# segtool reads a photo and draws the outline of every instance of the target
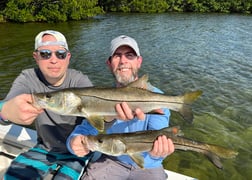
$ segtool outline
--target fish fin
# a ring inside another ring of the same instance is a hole
[[[129,154],[129,155],[132,159],[140,168],[144,168],[144,158],[143,158],[141,153],[139,152],[140,153]]]
[[[147,84],[148,80],[148,75],[143,75],[142,77],[131,83],[126,87],[132,87],[139,88],[147,90],[148,88],[148,82]]]
[[[178,111],[183,118],[183,119],[189,123],[192,123],[193,122],[193,118],[194,118],[192,110],[190,106],[185,104],[181,106],[183,107],[178,110]]]
[[[163,128],[162,132],[163,131],[170,133],[171,133],[176,136],[183,136],[184,135],[181,130],[179,126],[172,126],[174,127],[169,127]]]
[[[199,90],[197,90],[195,91],[189,92],[185,94],[184,95],[184,102],[187,104],[192,104],[198,97],[202,95],[203,91]]]
[[[220,160],[220,157],[218,156],[214,153],[210,151],[207,151],[204,153],[214,165],[220,169],[223,169],[223,166]]]
[[[93,115],[94,116],[89,116],[87,119],[89,123],[99,131],[102,132],[104,131],[104,117],[100,116],[97,116]]]
[[[195,91],[186,93],[186,95],[185,93],[183,97],[184,99],[184,103],[185,103],[182,107],[182,108],[178,110],[179,112],[182,116],[187,122],[192,123],[193,121],[193,113],[191,107],[189,105],[193,103],[198,97],[202,95],[203,91],[199,90],[197,90]]]

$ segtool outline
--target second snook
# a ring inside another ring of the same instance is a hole
[[[163,135],[172,140],[174,144],[176,150],[182,150],[186,151],[187,150],[194,151],[199,153],[203,153],[205,155],[211,160],[213,164],[219,168],[222,168],[222,163],[220,162],[220,158],[234,158],[238,153],[230,149],[225,148],[217,145],[209,144],[192,140],[181,136],[181,133],[178,127],[173,127],[169,128],[166,128],[159,130],[140,131],[132,133],[103,134],[100,134],[96,136],[85,136],[85,143],[91,151],[99,151],[105,154],[114,156],[125,155],[129,155],[132,159],[139,167],[143,167],[144,161],[143,157],[141,156],[141,152],[147,152],[151,150],[153,146],[153,143],[158,136]]]
[[[168,96],[164,94],[154,93],[148,90],[147,76],[143,76],[143,77],[125,87],[119,88],[99,88],[95,87],[83,88],[73,88],[65,89],[49,93],[41,93],[33,94],[33,106],[44,108],[52,111],[58,114],[63,115],[81,116],[86,118],[90,123],[92,125],[100,131],[104,131],[104,121],[110,122],[117,117],[117,113],[115,110],[115,105],[122,102],[127,102],[131,109],[140,108],[146,113],[153,113],[152,111],[156,109],[165,108],[175,111],[180,113],[185,120],[192,122],[193,120],[193,114],[190,106],[192,102],[198,98],[202,93],[199,89],[198,91],[190,92],[180,96]]]

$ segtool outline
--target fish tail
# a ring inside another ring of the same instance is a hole
[[[187,122],[192,123],[193,121],[193,113],[191,107],[189,105],[193,103],[203,92],[201,90],[197,90],[197,91],[190,92],[185,94],[184,97],[184,103],[181,109],[179,109],[179,112],[182,116]]]
[[[175,149],[183,150],[185,151],[189,150],[192,151],[199,152],[207,156],[210,161],[217,167],[221,169],[223,168],[220,158],[233,158],[239,153],[237,152],[220,146],[208,144],[198,142],[198,143],[194,141],[193,144],[194,145],[184,145],[176,143],[175,144]]]
[[[221,164],[220,158],[233,158],[239,153],[230,149],[224,148],[223,147],[214,145],[206,144],[208,150],[206,150],[204,154],[212,161],[215,166],[221,169],[223,168],[222,163]]]
[[[186,151],[188,150],[201,153],[208,157],[209,160],[217,167],[221,169],[223,167],[219,156],[210,150],[209,150],[206,148],[202,148],[191,146],[184,145],[180,144],[176,144],[175,142],[175,149]]]
[[[195,91],[186,93],[184,96],[184,102],[187,104],[192,104],[198,97],[202,95],[203,91],[199,90],[197,90]]]

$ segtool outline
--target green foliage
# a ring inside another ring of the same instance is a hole
[[[166,1],[169,6],[169,7],[168,11],[175,12],[183,12],[184,10],[184,4],[187,3],[183,1],[185,0],[166,0]]]
[[[35,16],[38,22],[39,21],[56,22],[61,21],[65,21],[67,20],[67,16],[66,15],[62,10],[63,10],[61,4],[55,3],[48,3],[48,1],[41,1],[40,3],[39,10],[38,7],[35,11],[38,13]]]
[[[39,21],[52,22],[74,20],[80,20],[95,16],[104,13],[103,9],[107,12],[129,12],[152,13],[175,12],[209,12],[232,13],[246,13],[248,14],[252,12],[252,0],[2,0],[0,3],[0,21],[8,20],[9,21],[22,22]]]
[[[35,20],[33,19],[32,8],[31,10],[30,6],[26,6],[27,4],[31,4],[31,0],[12,0],[7,3],[7,6],[4,11],[4,16],[6,16],[8,20],[20,22],[26,22]]]
[[[155,0],[157,1],[149,0],[143,0],[141,1],[137,0],[133,0],[130,4],[130,5],[132,8],[131,12],[132,11],[135,12],[139,12],[156,13],[161,13],[166,11],[168,7],[168,5],[165,0]]]
[[[252,13],[252,0],[100,0],[98,4],[104,8],[106,12],[142,12],[149,13],[172,12],[213,12],[230,13],[234,12],[235,13]]]
[[[5,9],[3,10],[3,14],[7,20],[11,21],[22,22],[37,21],[54,22],[72,20],[79,20],[94,16],[103,13],[103,10],[97,5],[98,1],[96,0],[9,0],[7,4]]]

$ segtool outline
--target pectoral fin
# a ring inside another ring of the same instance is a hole
[[[133,154],[129,154],[129,155],[132,159],[140,168],[144,168],[144,158],[143,158],[141,153],[135,153]]]
[[[104,131],[104,117],[100,116],[91,116],[87,118],[88,122],[99,131],[102,132]]]

